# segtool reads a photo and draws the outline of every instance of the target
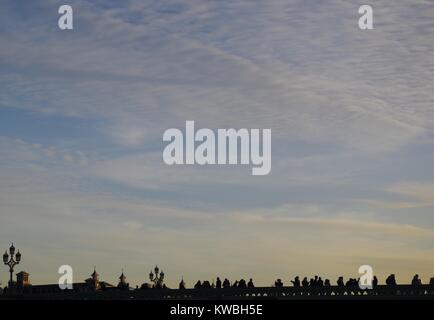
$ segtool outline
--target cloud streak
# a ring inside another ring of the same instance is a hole
[[[76,19],[74,32],[64,33],[56,28],[58,0],[27,3],[1,2],[0,11],[7,13],[0,22],[0,124],[0,200],[2,244],[19,237],[27,246],[27,252],[44,250],[53,265],[66,258],[61,249],[66,247],[80,270],[87,270],[82,254],[92,267],[92,260],[105,265],[121,250],[141,268],[156,261],[141,262],[138,257],[150,256],[174,268],[168,272],[178,275],[195,264],[203,278],[215,276],[218,266],[235,278],[249,267],[267,285],[266,274],[279,274],[277,264],[293,265],[294,272],[313,271],[320,258],[327,271],[342,267],[350,275],[359,263],[376,262],[383,270],[394,267],[408,276],[409,265],[431,265],[434,221],[432,217],[434,122],[433,5],[428,1],[376,1],[374,8],[374,31],[363,32],[357,28],[358,2],[333,0],[317,3],[302,1],[127,1],[117,4],[104,1],[72,1]],[[200,128],[272,128],[272,174],[260,179],[251,176],[247,167],[167,167],[162,160],[162,133],[168,128],[182,128],[186,120],[194,120]],[[28,255],[38,277],[48,280],[50,276],[32,254]],[[134,269],[131,278],[139,280],[142,270]],[[114,277],[117,271],[113,266],[106,271]],[[232,258],[233,266],[219,263]],[[166,248],[164,256],[154,248]]]

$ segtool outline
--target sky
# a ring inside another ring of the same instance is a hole
[[[8,1],[0,1],[0,249],[7,250],[12,240],[23,256],[15,271],[26,270],[33,284],[57,283],[59,265],[72,265],[76,283],[88,277],[95,267],[103,280],[116,284],[122,268],[131,286],[143,284],[156,263],[165,271],[168,286],[176,287],[182,276],[189,287],[200,280],[253,278],[256,285],[271,285],[278,277],[288,284],[293,277],[321,275],[335,283],[338,276],[357,277],[359,265],[370,264],[382,283],[389,273],[395,273],[398,282],[409,282],[416,272],[426,284],[434,274],[434,7],[433,1],[353,1],[225,0],[67,1],[74,11],[74,30],[58,29],[58,9],[65,1]],[[272,164],[269,176],[251,176],[251,166],[167,166],[163,161],[163,132],[169,128],[185,128],[185,120],[194,120],[197,128],[270,128],[272,132]],[[363,4],[373,5],[374,30],[358,29],[358,7]],[[6,266],[0,275],[3,286],[9,280]]]

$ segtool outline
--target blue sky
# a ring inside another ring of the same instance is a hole
[[[401,281],[409,281],[416,271],[426,282],[434,270],[434,106],[434,4],[429,1],[374,1],[374,30],[358,30],[358,1],[182,1],[69,1],[74,10],[74,31],[59,31],[57,9],[65,1],[1,1],[0,10],[0,242],[6,248],[12,239],[23,253],[22,268],[29,272],[34,283],[57,282],[57,268],[64,263],[73,266],[77,282],[86,278],[95,264],[102,277],[113,283],[123,267],[130,283],[141,284],[149,271],[157,262],[165,271],[172,287],[183,277],[191,285],[199,279],[254,277],[258,285],[268,285],[278,278],[319,274],[334,281],[338,275],[356,276],[359,265],[370,264],[380,279],[393,271]],[[250,168],[243,166],[166,166],[162,160],[163,132],[169,128],[184,128],[186,120],[194,120],[199,128],[272,128],[272,168],[269,176],[251,176]],[[6,284],[6,271],[0,278]]]

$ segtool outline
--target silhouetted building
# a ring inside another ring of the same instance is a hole
[[[30,281],[30,276],[28,272],[22,271],[16,274],[17,281],[16,281],[15,285],[11,290],[12,292],[16,292],[28,294],[51,294],[60,293],[65,291],[82,292],[101,291],[109,290],[117,288],[109,283],[103,281],[99,281],[99,276],[95,269],[90,278],[86,279],[85,282],[77,283],[72,283],[72,289],[66,289],[62,290],[59,286],[59,284],[32,285]]]
[[[117,288],[118,288],[122,290],[129,290],[129,283],[126,282],[126,277],[123,272],[122,273],[119,278],[119,284],[118,282]]]
[[[29,277],[29,273],[25,272],[26,271],[22,271],[16,274],[17,281],[17,285],[21,287],[26,287],[30,285]]]
[[[145,290],[152,289],[152,285],[147,283],[143,283],[140,288],[140,290]]]

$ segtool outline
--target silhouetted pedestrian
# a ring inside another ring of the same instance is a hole
[[[386,285],[391,286],[396,286],[397,283],[396,282],[395,276],[396,275],[392,274],[388,276],[386,280]]]
[[[302,286],[304,287],[308,287],[309,285],[309,280],[308,282],[307,277],[304,277],[302,281]]]
[[[222,283],[219,277],[217,277],[216,284],[216,288],[219,289],[222,287]]]
[[[246,288],[247,286],[246,281],[244,279],[240,279],[239,284],[238,282],[238,287],[241,288]]]
[[[300,281],[299,276],[296,276],[293,281],[292,279],[291,281],[294,287],[300,287]]]
[[[372,285],[373,287],[377,287],[378,285],[378,278],[375,276],[374,276],[372,281]]]
[[[338,288],[339,287],[344,287],[344,278],[341,276],[340,276],[337,281]]]
[[[422,285],[421,279],[420,279],[418,274],[416,274],[413,278],[411,283],[413,287],[414,286],[417,286]]]
[[[230,283],[228,279],[226,277],[223,282],[223,288],[229,288],[230,287]]]
[[[283,283],[281,279],[277,279],[275,282],[275,287],[283,287]]]
[[[182,290],[186,288],[185,285],[185,283],[183,279],[182,279],[180,283],[179,284],[179,289],[181,289]]]
[[[309,281],[309,287],[314,287],[315,285],[315,281],[312,277]]]
[[[202,288],[202,284],[200,280],[198,280],[195,285],[194,287],[195,289],[199,289]]]

